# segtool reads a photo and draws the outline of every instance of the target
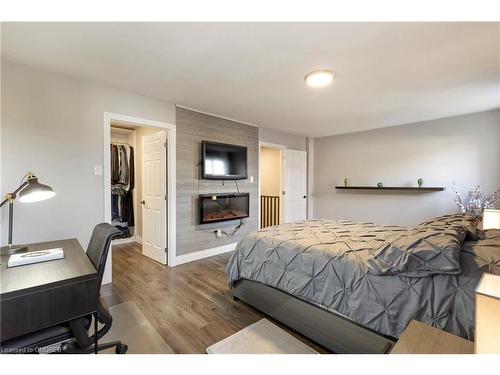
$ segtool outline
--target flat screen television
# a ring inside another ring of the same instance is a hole
[[[247,178],[247,147],[220,143],[206,141],[202,141],[202,179],[223,180],[241,180]]]

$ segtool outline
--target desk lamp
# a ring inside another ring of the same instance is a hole
[[[55,195],[54,190],[49,186],[39,183],[37,177],[30,172],[28,172],[23,177],[20,185],[17,189],[10,193],[6,194],[5,199],[0,204],[0,208],[7,203],[9,203],[9,222],[8,245],[0,248],[0,255],[11,254],[24,251],[28,248],[24,246],[17,246],[12,244],[13,220],[13,205],[18,193],[19,195],[19,202],[36,202],[51,198]]]

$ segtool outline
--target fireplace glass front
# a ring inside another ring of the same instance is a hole
[[[199,196],[200,220],[199,219],[200,224],[214,223],[224,221],[241,219],[249,216],[249,193],[232,193],[230,194],[208,194]]]

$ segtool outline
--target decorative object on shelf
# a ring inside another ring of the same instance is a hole
[[[492,209],[484,209],[483,214],[483,224],[482,222],[483,229],[500,229],[500,210]]]
[[[349,186],[350,181],[348,180],[350,179],[346,178],[344,180],[344,185],[345,187]]]
[[[417,181],[418,186],[421,187],[422,187],[424,182],[422,178],[419,178]]]
[[[24,251],[28,248],[24,246],[14,246],[12,243],[13,221],[13,205],[18,193],[19,195],[19,201],[28,203],[40,201],[51,198],[55,195],[54,190],[49,186],[39,183],[37,177],[32,172],[27,172],[21,180],[20,186],[11,193],[6,194],[5,199],[0,203],[0,207],[9,202],[9,218],[8,241],[8,245],[1,247],[0,252],[1,255],[11,254]]]
[[[376,186],[341,186],[339,185],[334,187],[337,190],[374,190],[378,191],[382,190],[399,191],[409,191],[422,193],[425,192],[434,192],[443,191],[446,189],[443,187],[438,187],[440,186],[435,187],[427,186],[420,187],[412,186],[384,186],[380,187]]]
[[[455,201],[461,213],[468,213],[477,216],[481,216],[484,209],[495,208],[495,204],[500,197],[500,189],[498,189],[493,193],[487,197],[484,197],[480,190],[480,185],[477,186],[469,192],[469,199],[467,203],[464,203],[461,197],[455,182],[454,181],[452,185],[455,192]]]
[[[382,182],[378,182],[377,185],[378,188],[382,188],[383,187],[383,183]]]

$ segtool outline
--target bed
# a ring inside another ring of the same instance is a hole
[[[310,338],[334,352],[349,353],[386,353],[413,318],[473,341],[474,329],[474,290],[483,272],[500,273],[500,230],[483,231],[478,239],[466,224],[457,225],[448,215],[422,224],[411,230],[403,227],[351,222],[346,220],[311,220],[265,228],[248,235],[240,241],[227,266],[228,282],[235,296]],[[421,259],[422,252],[427,259],[415,269],[408,259]],[[388,267],[386,263],[397,253],[398,259],[406,262],[404,266],[395,261]],[[402,242],[411,244],[401,253]]]

